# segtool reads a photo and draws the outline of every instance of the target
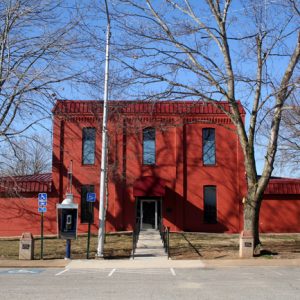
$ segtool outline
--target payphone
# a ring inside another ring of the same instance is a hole
[[[59,238],[69,240],[78,238],[77,237],[77,231],[78,209],[78,204],[74,203],[73,200],[73,195],[71,194],[67,194],[65,199],[64,200],[61,204],[57,204],[57,216],[58,232],[58,236]]]

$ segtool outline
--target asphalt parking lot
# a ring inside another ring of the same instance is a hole
[[[202,268],[144,268],[126,268],[80,269],[67,268],[63,269],[49,268],[16,268],[0,269],[0,289],[1,299],[133,299],[263,299],[300,299],[300,267],[242,267]]]

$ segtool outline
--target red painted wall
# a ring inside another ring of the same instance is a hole
[[[30,232],[34,235],[40,235],[41,231],[41,215],[38,211],[38,206],[37,195],[31,194],[26,194],[19,197],[10,198],[6,198],[2,196],[0,199],[0,237],[20,236],[24,232]],[[47,211],[44,215],[44,235],[50,235],[57,234],[56,209],[57,198],[48,198]]]
[[[260,214],[260,231],[264,233],[280,233],[285,232],[289,233],[300,232],[300,199],[299,195],[267,195],[263,201]]]

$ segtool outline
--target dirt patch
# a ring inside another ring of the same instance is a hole
[[[274,257],[275,258],[300,258],[300,234],[284,235],[279,234],[281,235],[263,235],[261,236],[262,248],[262,254],[266,256],[270,255]]]
[[[239,258],[238,254],[239,248],[239,235],[219,234],[193,233],[170,233],[170,255],[172,259],[235,259]],[[300,234],[261,234],[262,248],[260,258],[300,258]],[[132,250],[132,233],[128,232],[120,232],[116,233],[111,233],[106,235],[104,251],[104,256],[108,258],[129,258]],[[65,241],[52,237],[48,237],[44,239],[44,259],[59,259],[65,257]],[[0,239],[0,259],[18,259],[19,247],[19,239]],[[87,236],[79,236],[77,240],[72,240],[71,251],[72,259],[85,259],[87,251]],[[96,235],[92,235],[90,245],[90,258],[94,258],[96,253],[98,239]],[[41,242],[39,238],[35,238],[35,250],[34,259],[40,259],[40,248]]]
[[[170,233],[170,255],[172,259],[235,259],[239,258],[239,235],[220,234],[188,233]],[[260,258],[300,258],[300,234],[261,234],[261,239],[262,245]]]
[[[238,241],[238,235],[223,235],[196,233],[170,233],[170,255],[172,259],[214,259],[225,258],[229,259],[234,258],[238,258],[238,250],[239,246]]]
[[[106,240],[104,250],[104,256],[108,258],[128,258],[131,256],[132,248],[132,233],[114,233],[106,235]]]
[[[132,249],[132,233],[113,233],[106,235],[104,250],[104,256],[110,258],[121,258],[130,257]],[[51,237],[47,237],[44,239],[43,256],[44,259],[60,259],[65,257],[66,248],[66,241]],[[0,259],[18,259],[19,255],[19,239],[0,239]],[[85,259],[87,254],[87,236],[79,236],[77,240],[72,240],[71,245],[71,257],[74,259]],[[98,238],[96,235],[91,235],[89,257],[94,259],[97,250]],[[34,255],[34,259],[40,259],[41,255],[41,241],[39,238],[35,238]]]

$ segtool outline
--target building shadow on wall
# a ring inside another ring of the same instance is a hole
[[[204,218],[204,212],[201,208],[196,206],[187,199],[184,198],[184,197],[168,187],[165,187],[166,191],[165,196],[163,200],[163,217],[168,222],[166,223],[172,224],[178,228],[182,228],[181,232],[182,231],[189,232],[224,232],[228,231],[228,227],[224,224],[218,223],[218,214],[217,217],[217,222],[211,224],[205,223]]]
[[[17,236],[24,232],[30,232],[35,235],[40,235],[41,233],[40,229],[41,217],[41,213],[38,212],[37,198],[37,194],[26,193],[22,193],[17,196],[13,197],[1,196],[0,205],[0,221],[1,227],[0,232],[0,236]],[[53,195],[49,194],[49,197],[47,205],[47,211],[44,215],[44,234],[57,234],[56,206],[57,201],[51,197]]]

